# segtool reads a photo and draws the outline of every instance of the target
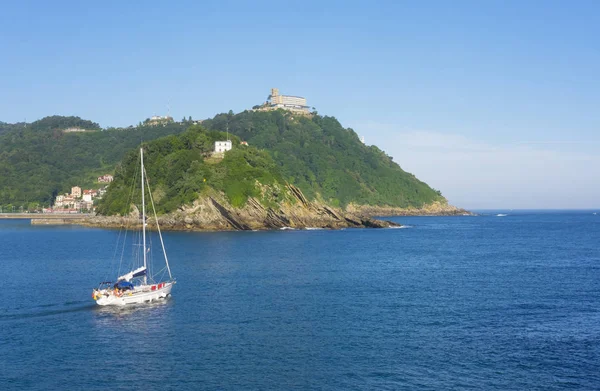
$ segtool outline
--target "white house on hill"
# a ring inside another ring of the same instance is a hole
[[[101,183],[109,183],[113,181],[113,176],[109,174],[105,174],[105,175],[98,177],[98,182]]]
[[[219,153],[228,151],[232,149],[232,144],[231,140],[226,140],[228,141],[216,141],[215,144],[215,153]]]

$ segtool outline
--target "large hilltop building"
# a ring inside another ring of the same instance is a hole
[[[171,123],[175,121],[173,119],[171,116],[167,115],[168,116],[153,116],[145,120],[144,123],[145,125],[156,126],[161,125],[165,126],[167,123]]]
[[[305,115],[310,114],[310,107],[306,103],[306,98],[296,96],[280,95],[278,88],[272,88],[269,96],[267,102],[260,106],[255,106],[254,109],[260,111],[268,111],[282,109]]]

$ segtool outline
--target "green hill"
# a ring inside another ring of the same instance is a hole
[[[107,173],[112,173],[116,164],[122,159],[126,152],[138,146],[141,140],[152,140],[166,135],[179,133],[185,130],[186,125],[174,123],[163,126],[143,126],[115,129],[101,130],[98,124],[78,117],[51,116],[29,124],[0,124],[0,206],[22,206],[32,208],[37,205],[48,206],[57,194],[69,191],[72,186],[99,187],[95,182],[98,176]],[[70,128],[78,128],[86,131],[63,132]]]
[[[413,175],[404,171],[387,155],[377,147],[364,145],[352,129],[344,128],[334,117],[320,116],[306,117],[279,110],[272,112],[258,112],[246,111],[237,115],[223,114],[202,123],[206,128],[223,131],[228,130],[253,146],[267,149],[280,168],[283,176],[291,183],[297,186],[310,198],[320,197],[334,206],[345,206],[350,203],[365,205],[385,205],[404,208],[411,207],[419,208],[437,200],[444,200],[440,193],[419,180]]]
[[[0,136],[4,133],[17,130],[25,127],[26,123],[19,123],[11,124],[0,121]]]
[[[163,213],[172,212],[183,205],[193,203],[200,195],[213,189],[224,193],[234,207],[243,206],[249,197],[262,197],[257,181],[265,185],[286,183],[277,165],[267,152],[253,147],[240,146],[238,137],[232,136],[234,148],[226,153],[223,158],[212,157],[215,141],[225,140],[227,134],[216,131],[209,131],[199,126],[192,126],[183,134],[166,137],[145,144],[145,167],[152,184],[154,201],[158,211]],[[132,178],[139,176],[139,152],[136,150],[129,153],[116,170],[115,181],[109,186],[109,191],[98,209],[99,213],[109,215],[127,213],[131,202],[131,184],[136,182]],[[276,196],[269,199],[263,197],[262,202],[273,204],[282,200]],[[134,192],[132,200],[139,204],[139,196]]]
[[[349,204],[419,208],[437,201],[445,202],[441,194],[402,169],[377,147],[364,145],[353,130],[343,128],[335,118],[316,116],[311,117],[295,116],[288,112],[246,112],[237,115],[221,114],[199,126],[190,127],[184,134],[164,138],[147,143],[145,150],[146,169],[153,184],[157,208],[161,213],[171,212],[184,205],[189,205],[200,196],[214,190],[223,192],[234,207],[243,206],[249,197],[257,198],[264,206],[272,206],[288,197],[287,191],[276,191],[288,182],[300,188],[309,200],[319,200],[333,206],[345,207]],[[128,154],[116,171],[116,177],[99,209],[102,214],[127,213],[130,202],[130,187],[134,176],[138,169],[139,153],[135,151]],[[212,157],[215,141],[227,139],[226,130],[233,142],[233,149],[225,154],[223,160]],[[242,140],[247,141],[249,146],[239,145]],[[272,189],[265,193],[265,188]]]
[[[0,124],[0,206],[49,205],[57,194],[69,191],[74,185],[90,188],[97,187],[96,178],[104,173],[115,173],[115,179],[98,210],[105,214],[126,213],[128,209],[128,187],[137,167],[137,148],[143,139],[147,149],[147,169],[156,191],[155,196],[159,211],[165,214],[194,201],[201,195],[215,190],[225,195],[233,207],[243,206],[250,196],[271,207],[286,199],[288,192],[275,190],[289,183],[300,189],[307,199],[338,207],[345,207],[349,204],[406,208],[419,208],[437,201],[446,202],[441,194],[402,169],[377,147],[364,145],[353,130],[345,128],[333,117],[315,115],[310,117],[300,116],[285,111],[263,112],[246,111],[238,114],[220,114],[195,126],[189,121],[152,126],[141,124],[135,127],[102,130],[96,123],[76,117],[48,117],[30,124]],[[220,159],[212,156],[215,141],[224,140],[229,136],[233,140],[233,149]],[[245,140],[250,146],[240,145]]]

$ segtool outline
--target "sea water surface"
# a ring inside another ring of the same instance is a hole
[[[156,304],[130,308],[100,308],[92,301],[91,290],[106,276],[114,257],[118,231],[67,226],[55,227],[30,226],[29,221],[0,221],[0,389],[147,390],[193,389],[212,390],[463,390],[527,390],[600,389],[600,216],[588,211],[490,211],[476,217],[394,217],[408,229],[368,229],[211,233],[168,232],[164,236],[176,282],[171,299]]]

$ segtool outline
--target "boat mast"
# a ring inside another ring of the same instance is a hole
[[[145,286],[147,283],[147,270],[146,237],[146,221],[145,208],[144,173],[143,150],[142,146],[140,149],[141,169],[141,179],[142,201],[142,214],[143,248],[143,260],[144,264],[145,272],[143,280]]]
[[[173,280],[166,252],[158,218],[156,214],[156,209],[154,204],[149,182],[146,174],[146,176],[145,176],[146,180],[146,184],[148,188],[149,195],[156,224],[157,229],[159,236],[164,257],[166,265],[170,280]]]

